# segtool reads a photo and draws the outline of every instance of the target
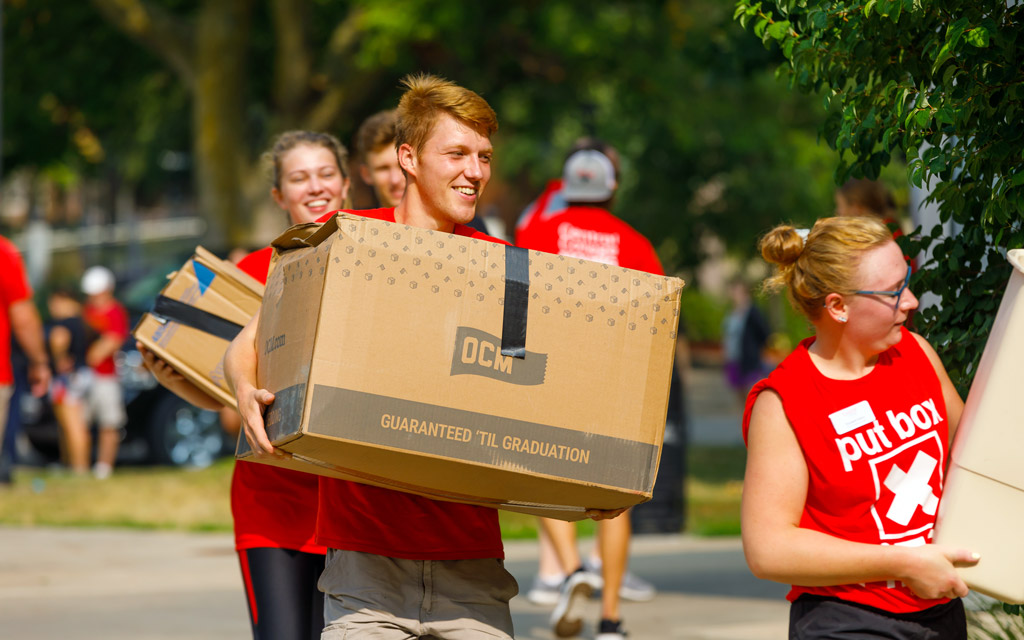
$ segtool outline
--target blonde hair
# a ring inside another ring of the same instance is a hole
[[[347,178],[347,166],[348,152],[345,146],[333,135],[320,132],[305,130],[291,130],[279,134],[275,139],[271,149],[263,154],[263,160],[269,167],[273,187],[280,189],[281,165],[283,157],[288,151],[300,145],[320,146],[332,152],[343,178]]]
[[[439,117],[445,113],[469,125],[489,138],[498,128],[497,116],[487,102],[477,94],[441,77],[428,74],[407,75],[401,82],[406,89],[400,100],[397,110],[398,120],[396,126],[396,148],[408,143],[418,155],[421,151]]]
[[[785,288],[791,303],[809,319],[814,320],[820,316],[827,295],[831,293],[850,294],[858,288],[855,282],[857,269],[861,255],[867,251],[893,241],[892,233],[881,221],[872,217],[831,217],[818,220],[804,240],[793,226],[779,225],[767,233],[759,243],[760,252],[766,261],[777,266],[776,273],[765,281],[764,288],[770,292]]]

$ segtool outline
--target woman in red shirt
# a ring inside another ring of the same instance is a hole
[[[933,348],[902,325],[919,302],[909,288],[910,268],[890,232],[880,221],[865,216],[819,219],[804,241],[792,226],[778,226],[761,240],[761,254],[778,269],[766,286],[787,289],[791,300],[815,328],[815,337],[804,340],[768,378],[755,385],[748,396],[742,429],[748,452],[742,511],[743,544],[749,566],[757,577],[791,584],[790,638],[967,638],[962,601],[968,590],[954,568],[977,563],[975,553],[930,544],[951,440],[964,405]]]
[[[326,549],[314,542],[318,496],[318,476],[256,463],[241,461],[236,463],[232,479],[231,498],[236,542],[255,640],[306,640],[319,638],[323,625],[323,596],[316,586],[323,569]],[[326,213],[344,208],[350,183],[345,171],[348,152],[334,136],[310,131],[290,131],[280,135],[266,156],[273,163],[273,183],[271,195],[280,208],[287,213],[290,224],[314,222]],[[193,404],[214,410],[223,408],[218,402],[190,383],[141,345],[136,343],[148,366],[160,383]],[[239,260],[238,266],[261,282],[266,282],[272,251],[268,246]]]

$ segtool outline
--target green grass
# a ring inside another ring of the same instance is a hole
[[[207,469],[189,470],[155,467],[121,467],[108,480],[98,481],[89,476],[75,476],[62,471],[26,468],[17,469],[13,486],[0,489],[0,524],[26,526],[118,527],[196,531],[231,531],[229,488],[233,460],[223,459]],[[741,448],[691,447],[687,489],[688,531],[700,536],[739,534],[739,501],[745,453]],[[537,536],[536,518],[522,514],[499,511],[504,539],[531,539]],[[578,525],[581,538],[593,535],[596,524],[586,520]]]

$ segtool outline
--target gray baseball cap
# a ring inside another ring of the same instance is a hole
[[[564,165],[562,194],[567,202],[604,202],[611,198],[617,186],[614,166],[606,155],[596,150],[581,150],[571,155]]]

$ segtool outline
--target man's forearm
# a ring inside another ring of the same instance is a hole
[[[26,299],[16,302],[9,307],[9,314],[12,332],[31,364],[46,364],[49,360],[45,347],[41,319],[31,300]]]

